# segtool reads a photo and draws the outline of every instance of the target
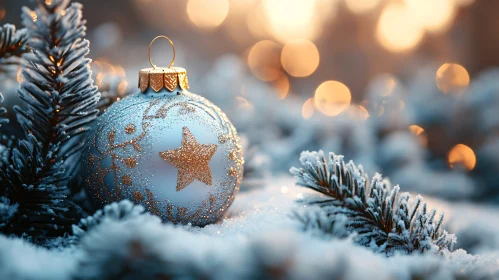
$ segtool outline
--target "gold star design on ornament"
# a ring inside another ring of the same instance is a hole
[[[178,169],[178,175],[176,191],[180,191],[190,184],[196,179],[210,186],[212,185],[212,179],[209,162],[217,149],[217,144],[199,144],[193,135],[187,127],[183,127],[182,134],[182,140],[181,147],[176,149],[164,151],[159,153],[162,158],[174,166]]]

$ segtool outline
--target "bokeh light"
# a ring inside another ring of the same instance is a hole
[[[281,58],[281,62],[283,67],[291,76],[298,77],[305,77],[311,75],[317,68],[319,64],[320,59],[318,50],[314,43],[310,41],[303,39],[299,39],[291,41],[285,45],[282,51]]]
[[[320,29],[319,18],[318,20],[316,8],[317,2],[316,0],[309,0],[305,1],[301,0],[263,0],[263,5],[268,22],[270,33],[279,41],[285,43],[290,40],[304,38],[312,40],[318,36]]]
[[[367,107],[372,115],[376,115],[380,116],[385,115],[400,114],[405,107],[404,97],[405,99],[405,87],[394,75],[387,73],[383,73],[378,75],[370,81],[367,87],[366,94],[368,101]]]
[[[314,98],[310,98],[303,104],[302,111],[302,115],[304,119],[308,119],[312,117],[315,111],[314,104]]]
[[[18,69],[18,70],[16,74],[16,79],[18,83],[21,83],[23,80],[22,72],[22,68]]]
[[[0,8],[0,20],[1,20],[5,17],[6,13],[6,9],[2,8]]]
[[[187,14],[190,20],[197,26],[203,28],[213,28],[218,26],[224,21],[227,16],[229,9],[229,4],[228,0],[190,0],[187,4]]]
[[[371,11],[375,8],[380,4],[381,0],[345,0],[345,3],[348,9],[352,12],[357,14],[361,14],[366,13]]]
[[[254,107],[253,106],[246,98],[239,96],[237,96],[236,99],[236,107],[238,108],[247,109],[245,110],[250,110]]]
[[[352,105],[348,110],[349,116],[360,119],[365,120],[369,117],[369,114],[367,110],[364,106],[360,105]]]
[[[427,135],[424,129],[421,127],[417,125],[411,125],[408,127],[410,132],[414,135],[417,136],[420,142],[423,146],[427,146],[428,140]]]
[[[124,67],[118,66],[113,66],[113,68],[115,72],[115,74],[119,76],[124,78],[125,76],[126,78],[126,74],[124,69],[122,68]]]
[[[104,73],[100,72],[101,73],[98,73],[95,79],[95,83],[97,87],[101,88],[103,83],[104,77]]]
[[[376,30],[376,37],[379,43],[385,48],[393,52],[400,52],[409,50],[417,46],[423,38],[424,33],[423,29],[412,21],[410,13],[405,5],[400,3],[393,3],[395,4],[390,4],[384,8],[378,22]]]
[[[335,18],[338,13],[338,6],[339,2],[336,0],[316,0],[316,13],[315,17],[317,22],[324,23],[327,21],[328,24],[331,24],[331,20]]]
[[[262,40],[255,44],[251,49],[248,55],[248,65],[253,75],[260,79],[264,81],[272,81],[277,79],[282,73],[280,64],[280,60],[281,46],[275,42],[268,40]]]
[[[238,0],[229,0],[230,4],[230,11],[239,14],[247,14],[249,10],[249,9],[253,9],[258,2],[259,4],[259,0],[246,0],[242,1]]]
[[[126,80],[122,80],[118,85],[117,88],[117,92],[119,96],[123,96],[126,92],[128,88],[128,82]]]
[[[35,11],[30,11],[30,14],[34,23],[35,22],[37,21],[37,15]]]
[[[253,36],[257,38],[264,38],[268,37],[268,32],[266,22],[266,18],[264,9],[262,3],[258,2],[251,10],[247,11],[246,20],[246,24],[248,29]]]
[[[458,64],[450,63],[445,63],[437,70],[436,75],[436,82],[438,87],[442,92],[447,93],[452,92],[456,92],[467,87],[469,85],[470,79],[469,75],[466,69],[462,66]]]
[[[433,32],[441,32],[447,30],[454,17],[456,10],[454,0],[404,0],[405,4],[406,4],[411,16],[410,20],[416,23],[428,31]]]
[[[336,81],[325,81],[316,89],[314,99],[315,107],[323,114],[327,116],[335,116],[339,114],[349,107],[351,100],[351,95],[350,91],[347,86],[340,82]]]
[[[377,96],[384,97],[392,95],[397,84],[397,80],[393,75],[384,73],[386,74],[381,74],[377,76],[370,82],[369,87],[368,89],[370,93]]]
[[[456,5],[461,6],[468,6],[474,3],[476,1],[474,0],[455,0]]]
[[[411,125],[410,127],[409,125],[409,130],[415,135],[422,135],[420,134],[424,133],[424,129],[422,127],[415,125]]]
[[[287,76],[283,74],[274,82],[274,85],[279,99],[283,99],[288,95],[290,86],[289,80]]]
[[[471,171],[475,167],[476,163],[476,157],[474,151],[469,147],[463,144],[458,144],[452,148],[448,154],[448,162],[451,168],[455,168],[458,166],[464,167],[466,170]]]
[[[369,116],[368,110],[363,106],[361,105],[357,105],[356,108],[358,108],[359,117],[363,119],[367,119]]]

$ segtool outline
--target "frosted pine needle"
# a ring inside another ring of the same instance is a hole
[[[390,253],[396,250],[408,252],[424,252],[430,250],[438,251],[451,248],[456,238],[442,229],[443,213],[436,219],[436,210],[427,211],[427,206],[418,195],[415,200],[411,200],[408,193],[399,194],[399,186],[391,187],[389,180],[384,180],[380,174],[375,174],[370,183],[361,166],[356,167],[352,161],[345,163],[342,156],[329,153],[326,157],[322,151],[314,152],[305,151],[300,155],[301,168],[291,168],[290,172],[295,176],[298,185],[312,189],[326,195],[325,198],[308,202],[319,206],[329,219],[329,223],[334,223],[338,217],[348,217],[347,222],[343,221],[347,230],[356,233],[355,240],[361,245],[375,247],[375,250]],[[307,226],[314,227],[315,223],[309,219],[301,219]],[[333,227],[322,226],[323,231],[334,235],[334,231],[326,230]]]

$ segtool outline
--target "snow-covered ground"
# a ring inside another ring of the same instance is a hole
[[[460,248],[442,255],[425,254],[385,256],[355,244],[349,238],[343,239],[326,238],[302,230],[300,223],[292,216],[295,210],[305,207],[294,200],[315,194],[310,190],[294,186],[294,180],[289,176],[274,179],[267,186],[244,190],[238,194],[225,219],[218,223],[201,228],[163,224],[155,216],[147,216],[120,222],[110,222],[102,224],[89,231],[78,246],[62,250],[38,248],[18,239],[0,237],[0,279],[70,279],[77,276],[77,279],[124,279],[146,279],[154,277],[178,276],[186,278],[233,279],[284,277],[294,279],[412,279],[420,277],[427,279],[499,279],[499,209],[486,206],[442,202],[430,199],[430,205],[446,212],[446,230],[456,233],[458,240],[457,247],[462,246],[470,253]]]

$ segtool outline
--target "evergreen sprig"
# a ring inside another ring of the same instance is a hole
[[[99,96],[91,78],[90,61],[86,56],[89,52],[89,42],[84,39],[86,29],[81,11],[82,5],[75,3],[69,5],[69,0],[54,0],[50,1],[36,0],[37,6],[34,10],[23,7],[22,22],[26,27],[29,37],[28,43],[32,51],[23,55],[22,66],[23,81],[19,91],[21,98],[26,103],[26,108],[15,107],[19,121],[26,135],[10,153],[9,157],[5,159],[0,174],[5,194],[9,200],[19,204],[17,214],[12,221],[8,231],[19,234],[27,234],[35,241],[43,241],[45,237],[58,236],[71,230],[71,225],[77,222],[80,217],[79,208],[69,198],[68,179],[72,177],[77,169],[80,151],[84,144],[84,137],[89,129],[89,125],[98,114],[96,107]]]
[[[20,95],[27,105],[27,110],[17,109],[20,116],[20,121],[25,129],[36,136],[47,148],[50,144],[61,143],[57,156],[67,158],[79,152],[84,144],[81,136],[91,129],[89,125],[98,114],[96,106],[99,99],[99,95],[91,77],[90,64],[91,60],[85,56],[89,53],[89,42],[84,38],[86,34],[85,20],[82,19],[82,4],[74,3],[67,7],[69,0],[51,1],[50,6],[47,1],[37,0],[38,6],[33,12],[24,6],[22,18],[23,23],[28,29],[30,36],[29,44],[34,52],[25,55],[23,75],[25,79],[21,86]],[[71,162],[69,166],[77,166]]]
[[[29,51],[29,47],[27,46],[28,36],[27,30],[25,29],[16,30],[15,26],[11,24],[5,24],[2,26],[0,26],[0,65],[10,64],[11,62],[7,61],[12,57],[21,57],[25,53]]]
[[[150,215],[143,206],[134,204],[128,200],[123,200],[119,202],[114,202],[103,207],[103,209],[97,211],[92,215],[81,219],[79,223],[72,226],[73,235],[68,238],[68,243],[73,244],[77,244],[81,238],[90,230],[100,224],[111,221],[124,221],[134,219],[141,217],[149,217]]]
[[[11,24],[5,24],[0,27],[0,73],[7,72],[10,70],[9,66],[18,65],[22,55],[30,50],[27,44],[28,37],[27,30],[25,29],[16,30],[15,26]],[[3,107],[0,107],[0,122],[0,126],[9,122],[8,118],[4,116],[8,111]],[[3,144],[8,144],[3,141],[9,138],[2,134],[0,141],[0,147],[7,147]],[[4,96],[0,93],[0,102],[4,101]],[[5,154],[5,149],[2,149],[1,154]],[[0,79],[0,83],[4,81],[4,79]]]
[[[295,176],[298,185],[312,189],[327,196],[327,198],[309,201],[309,203],[320,206],[329,219],[329,223],[334,223],[338,217],[347,217],[345,224],[346,229],[356,234],[355,240],[360,244],[366,246],[374,246],[376,250],[391,253],[395,251],[416,252],[424,252],[430,250],[450,249],[455,240],[455,236],[442,229],[443,214],[436,220],[436,210],[427,211],[427,207],[419,195],[414,202],[408,193],[399,194],[399,186],[391,187],[389,180],[383,180],[380,174],[375,174],[370,182],[361,165],[357,167],[352,161],[345,164],[343,156],[330,153],[326,157],[322,151],[314,152],[305,151],[300,155],[301,168],[291,168],[290,172]],[[309,219],[301,219],[314,227],[322,224],[321,229],[325,232],[335,234],[325,222],[315,223]]]

